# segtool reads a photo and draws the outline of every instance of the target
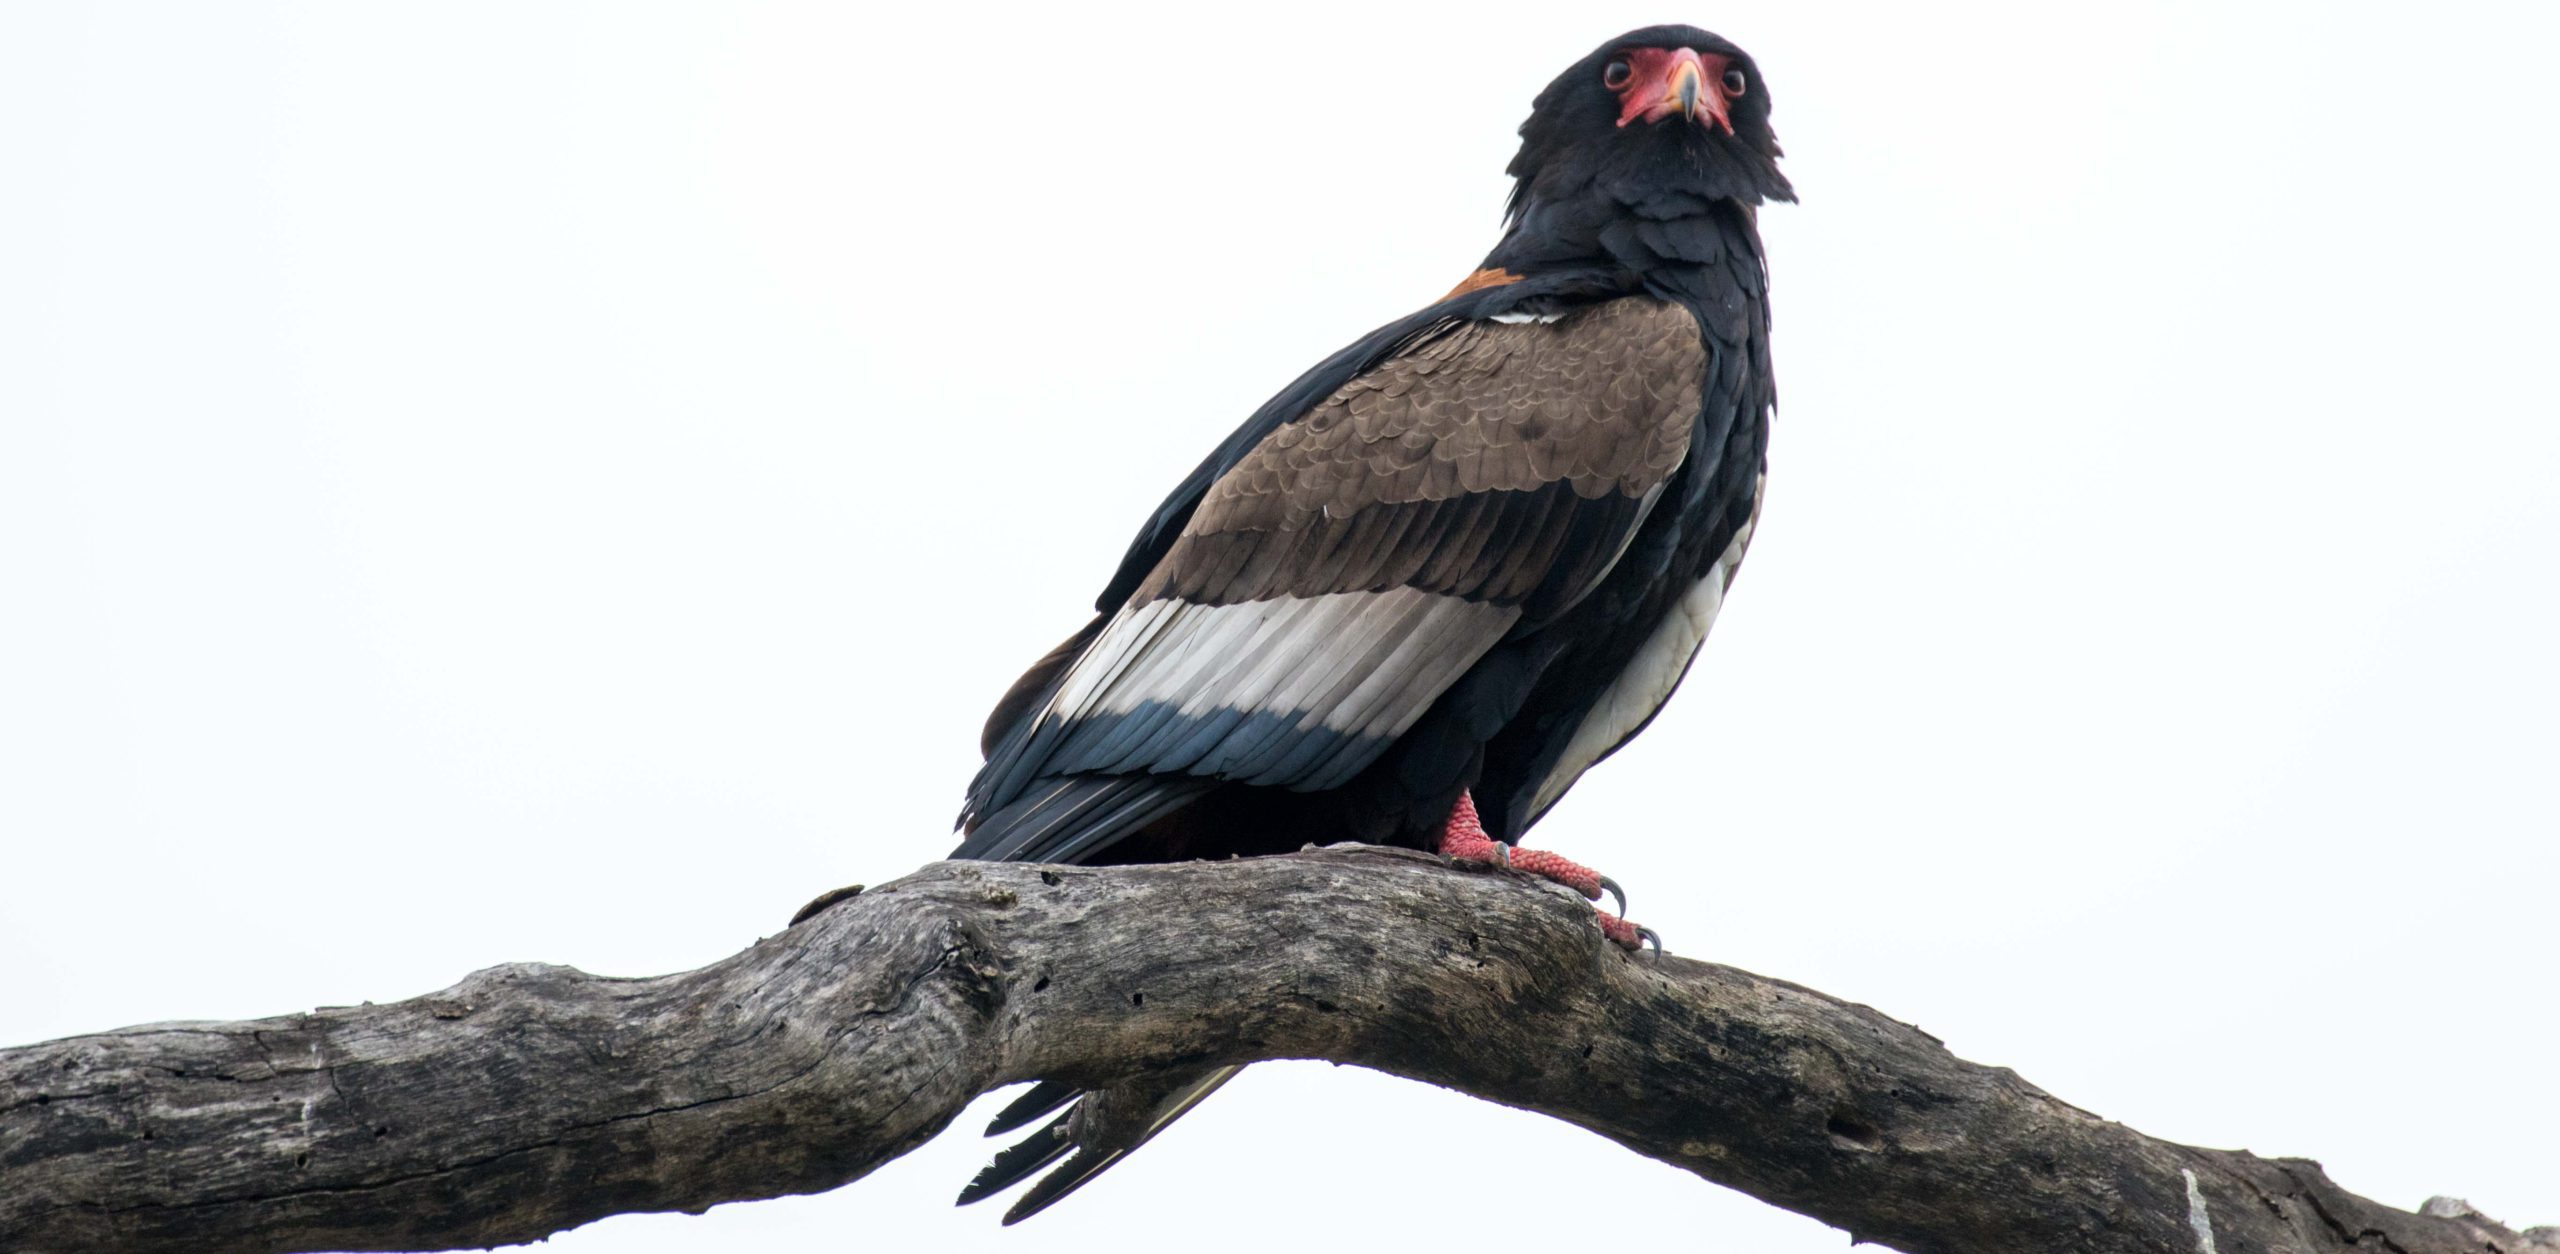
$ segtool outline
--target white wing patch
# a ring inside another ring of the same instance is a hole
[[[1399,736],[1520,617],[1519,609],[1407,588],[1379,592],[1345,592],[1216,606],[1164,599],[1123,611],[1076,663],[1045,714],[1062,723],[1086,714],[1124,714],[1156,701],[1195,717],[1223,709],[1301,713],[1300,727],[1360,736]]]
[[[1725,552],[1674,606],[1576,728],[1564,752],[1536,791],[1529,813],[1536,815],[1547,809],[1589,768],[1633,735],[1672,694],[1711,629],[1734,574],[1742,560],[1758,515],[1755,507],[1753,520],[1738,530]]]

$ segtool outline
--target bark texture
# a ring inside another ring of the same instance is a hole
[[[624,980],[531,963],[489,969],[429,997],[237,1023],[160,1023],[0,1051],[0,1251],[439,1250],[526,1241],[616,1212],[673,1210],[841,1186],[933,1136],[982,1091],[1034,1077],[1097,1085],[1155,1071],[1294,1057],[1358,1064],[1555,1116],[1702,1176],[1902,1251],[2505,1254],[2560,1249],[2560,1231],[2513,1232],[2447,1198],[2407,1213],[2342,1192],[2312,1163],[2162,1143],[2068,1105],[2005,1070],[1963,1062],[1916,1028],[1810,990],[1704,962],[1626,957],[1600,940],[1586,904],[1564,892],[1414,854],[1340,847],[1285,858],[1106,869],[950,862],[832,904],[730,959],[684,974]]]

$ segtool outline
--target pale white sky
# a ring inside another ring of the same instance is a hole
[[[773,930],[820,888],[890,878],[943,853],[983,711],[1021,666],[1070,629],[1161,491],[1257,403],[1317,356],[1446,289],[1493,241],[1513,128],[1555,70],[1628,26],[1685,19],[1733,36],[1761,61],[1804,205],[1769,211],[1782,401],[1766,520],[1716,637],[1664,719],[1581,786],[1538,836],[1616,875],[1674,947],[1871,1003],[2085,1107],[2172,1139],[2322,1159],[2344,1185],[2402,1206],[2454,1191],[2515,1222],[2560,1222],[2553,881],[2560,872],[2560,589],[2549,61],[2560,21],[2543,5],[1731,3],[1688,10],[1616,3],[1257,6],[1236,17],[1064,4],[883,15],[840,5],[23,5],[0,17],[0,1041],[416,995],[508,959],[640,975],[700,965]],[[572,1254],[758,1251],[1384,1248],[1391,1239],[1508,1250],[1593,1238],[1658,1250],[1838,1251],[1846,1238],[1545,1120],[1353,1070],[1261,1066],[1130,1163],[1025,1230],[946,1203],[987,1151],[973,1124],[833,1195],[604,1222],[553,1240]],[[1578,1200],[1570,1212],[1515,1203],[1532,1175]]]

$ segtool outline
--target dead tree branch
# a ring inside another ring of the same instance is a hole
[[[246,1022],[155,1024],[0,1051],[0,1249],[34,1252],[436,1250],[521,1242],[618,1212],[675,1210],[841,1186],[935,1135],[977,1094],[1035,1076],[1095,1084],[1159,1069],[1295,1057],[1358,1064],[1555,1116],[1710,1179],[1903,1251],[2285,1252],[2385,1250],[2411,1254],[2510,1254],[2560,1247],[2554,1229],[2518,1234],[2453,1204],[2405,1213],[2344,1193],[2312,1163],[2166,1144],[2068,1105],[2004,1070],[1962,1062],[1917,1028],[1816,992],[1705,962],[1629,958],[1603,944],[1578,899],[1417,855],[1339,848],[1286,858],[1103,870],[947,862],[839,903],[727,960],[676,976],[617,980],[539,964],[492,968],[429,997]]]

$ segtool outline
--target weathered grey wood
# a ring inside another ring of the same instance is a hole
[[[1556,1116],[1705,1177],[1904,1251],[2400,1251],[2404,1254],[2509,1254],[2560,1247],[2551,1229],[2520,1235],[2443,1200],[2421,1216],[2344,1194],[2312,1164],[2158,1142],[2054,1099],[2006,1070],[1964,1063],[1916,1028],[1813,991],[1703,962],[1629,958],[1601,942],[1585,904],[1562,892],[1416,855],[1338,848],[1283,858],[1104,870],[948,862],[838,903],[712,967],[653,979],[610,979],[545,965],[494,967],[430,997],[246,1022],[149,1025],[0,1051],[0,1250],[24,1251],[436,1250],[523,1241],[613,1213],[677,1209],[835,1187],[920,1144],[986,1089],[1035,1076],[1099,1083],[1161,1068],[1316,1057],[1376,1068]]]

